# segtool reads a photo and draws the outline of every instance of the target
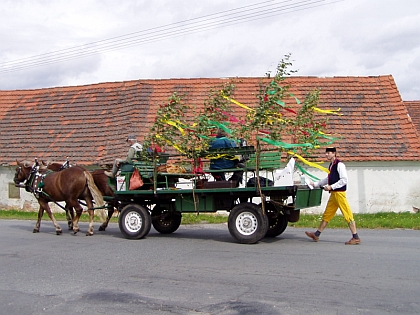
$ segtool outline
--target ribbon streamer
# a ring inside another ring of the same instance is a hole
[[[172,146],[173,147],[181,153],[184,154],[186,154],[186,152],[185,152],[176,144],[174,144],[169,140],[165,138],[164,138],[158,134],[156,134],[155,137],[159,139],[162,139],[168,143],[168,145]]]
[[[298,105],[302,103],[300,101],[294,94],[290,93],[289,95],[294,98],[296,102]]]
[[[162,122],[167,124],[173,126],[179,130],[183,136],[185,136],[185,132],[183,128],[179,126],[176,122],[168,120],[162,120]]]
[[[305,159],[301,156],[295,153],[296,152],[289,151],[287,153],[296,157],[305,164],[312,167],[319,169],[329,174],[331,172],[328,169],[322,166],[317,164],[318,163],[311,162]]]
[[[222,93],[221,92],[221,96],[227,100],[245,109],[252,111],[254,111],[253,109],[233,99],[226,96]]]
[[[216,122],[217,121],[208,120],[208,122],[216,127],[217,127],[225,131],[226,133],[231,134],[232,134],[232,131],[222,123]]]
[[[244,120],[240,120],[234,116],[229,114],[230,113],[224,112],[222,112],[222,114],[228,117],[230,122],[234,122],[238,123],[245,124],[245,121]]]
[[[311,179],[316,180],[317,180],[318,182],[319,178],[313,175],[306,171],[303,167],[298,164],[296,164],[296,167],[303,173],[309,176]]]
[[[288,143],[280,141],[273,140],[268,138],[264,138],[258,137],[260,140],[272,145],[283,148],[288,149],[299,147],[308,147],[312,148],[314,147],[311,143],[293,144]]]
[[[340,112],[341,108],[339,108],[336,110],[323,110],[319,108],[315,107],[313,107],[314,110],[320,113],[327,114],[332,114],[341,116],[344,114],[338,113],[339,110]]]

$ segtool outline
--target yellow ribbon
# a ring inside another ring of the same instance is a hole
[[[222,97],[239,106],[250,111],[256,112],[255,111],[255,109],[249,107],[237,101],[226,96],[222,93],[221,92]],[[283,115],[280,113],[268,112],[269,115],[278,116],[282,117]],[[273,117],[278,121],[287,123],[287,121],[283,119],[277,117]],[[274,120],[270,119],[266,122],[269,124],[272,124]]]
[[[169,145],[173,147],[181,153],[184,154],[186,154],[178,145],[174,144],[170,141],[169,140],[164,138],[158,134],[155,135],[156,138],[165,140],[168,144]]]
[[[305,164],[312,167],[319,169],[329,174],[331,172],[328,169],[322,166],[317,164],[318,163],[311,162],[305,159],[301,156],[291,151],[289,151],[288,154],[295,156]]]
[[[179,130],[184,137],[185,133],[184,129],[179,126],[178,125],[176,122],[167,120],[162,120],[162,122],[170,125],[173,126]]]
[[[338,115],[342,116],[344,114],[338,113],[339,110],[340,112],[341,108],[339,108],[336,110],[323,110],[319,108],[315,107],[313,107],[314,110],[320,113],[327,114],[331,114]]]
[[[240,159],[236,156],[227,154],[212,154],[205,156],[205,158],[210,160],[217,159],[221,159],[223,158],[227,160],[231,160]]]
[[[251,111],[255,111],[255,110],[237,101],[226,96],[222,93],[221,92],[222,97],[231,102],[243,108]]]

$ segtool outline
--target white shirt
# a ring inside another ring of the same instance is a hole
[[[348,184],[348,179],[345,165],[341,162],[340,161],[337,165],[337,169],[339,176],[339,181],[338,181],[332,185],[331,186],[332,190],[335,190],[344,186]],[[325,178],[320,180],[315,183],[314,182],[314,187],[322,187],[326,185],[328,185],[328,177]]]

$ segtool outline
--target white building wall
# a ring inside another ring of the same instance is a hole
[[[412,211],[413,206],[420,207],[420,162],[345,162],[346,165],[349,182],[347,186],[347,197],[351,208],[354,213],[400,212]],[[323,213],[329,197],[329,192],[324,191],[321,206],[306,209],[304,212],[309,213]],[[320,178],[326,177],[326,173],[318,170],[308,169],[311,174]],[[328,167],[328,163],[322,166]]]
[[[16,167],[0,167],[0,209],[15,210],[34,211],[38,211],[39,207],[38,202],[32,193],[26,192],[25,188],[20,188],[20,199],[13,198],[9,198],[9,184],[13,184],[13,180],[15,172]],[[50,202],[50,207],[53,212],[61,211],[61,208]]]

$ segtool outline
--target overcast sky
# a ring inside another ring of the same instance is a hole
[[[269,71],[274,72],[277,64],[285,54],[292,53],[293,69],[298,70],[296,75],[325,77],[338,76],[363,76],[392,75],[404,100],[420,100],[420,0],[296,0],[269,1],[257,0],[91,0],[1,0],[0,5],[0,89],[7,90],[68,86],[141,79],[155,79],[209,77],[263,76]]]

